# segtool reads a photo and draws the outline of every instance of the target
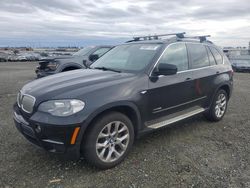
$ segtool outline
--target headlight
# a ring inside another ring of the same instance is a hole
[[[52,70],[56,70],[58,66],[58,63],[54,62],[49,62],[47,66],[48,68]]]
[[[69,116],[76,113],[80,111],[84,108],[85,104],[83,101],[74,99],[68,99],[64,100],[53,100],[45,102],[39,105],[38,111],[46,112],[52,114],[50,115],[59,116]]]

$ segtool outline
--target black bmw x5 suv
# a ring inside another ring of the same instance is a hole
[[[140,37],[121,45],[116,46],[87,69],[67,72],[36,80],[25,85],[18,94],[17,102],[14,106],[14,119],[17,128],[29,141],[51,152],[63,153],[71,156],[78,157],[82,154],[88,162],[99,168],[104,169],[113,167],[123,160],[133,145],[134,139],[147,132],[161,128],[198,114],[202,113],[211,121],[220,121],[226,112],[228,101],[231,95],[233,82],[233,71],[227,58],[220,49],[204,37],[185,37],[182,32],[173,37],[163,39],[158,36]]]

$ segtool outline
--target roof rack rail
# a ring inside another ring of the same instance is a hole
[[[211,37],[211,35],[202,35],[200,36],[186,36],[183,38],[197,39],[199,39],[201,43],[205,41],[212,42],[208,40],[207,41],[207,37]]]
[[[184,34],[187,34],[184,32],[180,32],[182,33],[173,33],[165,34],[155,35],[141,36],[133,37],[133,40],[127,41],[127,43],[132,42],[146,40],[157,40],[161,37],[174,35],[179,38],[184,38]]]
[[[187,33],[184,32],[180,32],[182,33],[171,33],[167,34],[153,35],[143,36],[133,37],[133,39],[126,42],[126,43],[133,42],[148,40],[156,40],[160,39],[160,37],[175,35],[177,38],[178,39],[195,39],[200,40],[201,43],[206,41],[207,42],[212,43],[211,41],[207,40],[207,37],[212,37],[209,35],[193,36],[183,36]]]

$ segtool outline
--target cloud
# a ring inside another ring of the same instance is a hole
[[[131,0],[72,0],[68,1],[56,0],[0,0],[0,42],[6,45],[15,41],[21,41],[36,44],[36,41],[41,41],[53,43],[53,41],[64,41],[64,44],[79,40],[94,41],[98,43],[98,39],[105,41],[124,41],[135,35],[140,35],[160,33],[177,32],[184,31],[193,35],[200,34],[210,34],[214,37],[211,39],[215,41],[220,45],[246,45],[250,39],[250,10],[250,5],[249,0],[223,0],[211,1],[189,0],[141,0],[137,1]]]

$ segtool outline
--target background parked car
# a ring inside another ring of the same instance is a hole
[[[26,53],[23,54],[23,57],[24,55],[28,62],[29,61],[37,61],[41,60],[41,55],[38,53],[30,52],[28,52]]]
[[[92,46],[86,47],[82,49],[70,56],[63,56],[49,57],[42,59],[39,63],[39,65],[35,71],[37,75],[38,78],[58,73],[77,69],[85,68],[89,66],[95,61],[111,49],[114,46],[103,45],[101,46]]]
[[[16,61],[27,61],[28,60],[26,56],[20,54],[16,56]]]
[[[231,60],[232,67],[235,72],[250,72],[250,58],[248,59],[235,59]]]
[[[8,61],[8,54],[4,53],[5,52],[0,52],[0,62],[4,62]]]

